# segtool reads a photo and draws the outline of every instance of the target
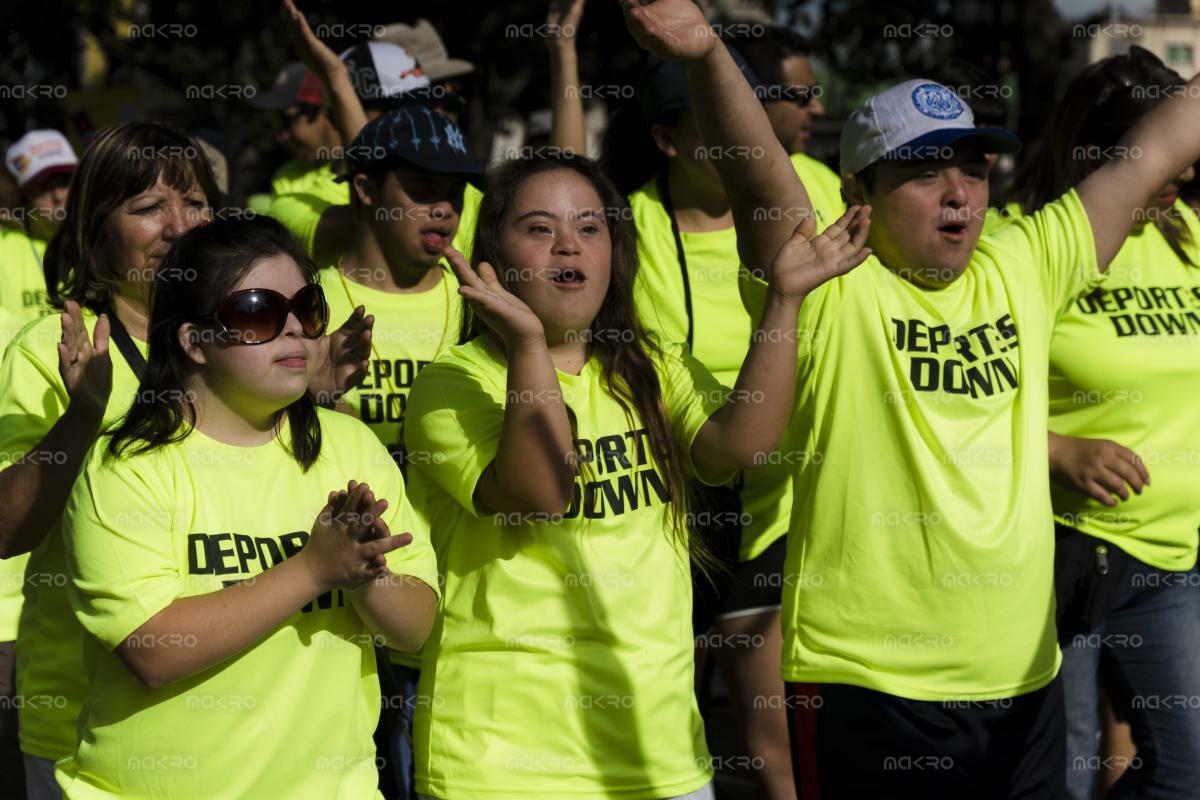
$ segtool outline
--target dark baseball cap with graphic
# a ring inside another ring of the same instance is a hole
[[[413,106],[389,110],[363,127],[346,152],[348,174],[337,179],[345,182],[358,172],[374,173],[404,164],[435,172],[463,175],[469,182],[478,186],[482,184],[485,168],[471,157],[462,132],[449,118],[434,108],[427,106]]]

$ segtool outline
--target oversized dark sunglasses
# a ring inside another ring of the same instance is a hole
[[[289,313],[293,313],[302,326],[304,336],[314,339],[324,334],[328,323],[329,311],[321,286],[311,283],[300,290],[291,299],[274,290],[258,288],[236,291],[226,297],[212,317],[222,328],[231,341],[239,344],[254,345],[269,342],[278,337],[285,327]]]

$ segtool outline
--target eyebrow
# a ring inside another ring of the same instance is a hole
[[[557,216],[547,211],[535,209],[527,212],[517,217],[515,221],[519,222],[527,218],[534,216],[545,216],[553,219],[557,219]]]

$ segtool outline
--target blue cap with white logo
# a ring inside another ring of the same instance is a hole
[[[900,84],[873,96],[849,117],[842,132],[840,162],[841,174],[857,173],[879,160],[931,160],[944,157],[945,149],[968,138],[980,141],[987,153],[1015,153],[1021,148],[1020,138],[1004,128],[977,128],[968,105],[949,87],[926,79],[915,79]]]

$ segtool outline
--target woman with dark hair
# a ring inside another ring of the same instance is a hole
[[[758,312],[741,296],[738,245],[730,203],[713,164],[720,158],[756,157],[755,153],[722,152],[704,146],[696,129],[683,65],[651,59],[639,86],[639,104],[623,110],[606,136],[606,168],[628,194],[629,212],[637,229],[639,267],[634,296],[641,325],[662,341],[681,344],[724,386],[732,386],[749,348]],[[782,682],[778,669],[782,641],[779,616],[783,590],[782,570],[792,506],[791,467],[782,454],[770,454],[761,469],[739,474],[729,486],[704,491],[705,507],[697,512],[722,568],[709,579],[696,580],[693,616],[702,708],[709,695],[710,669],[717,666],[727,686],[742,740],[764,794],[770,800],[794,800]],[[759,83],[755,73],[745,73],[759,91],[776,134],[789,153],[789,161],[809,189],[820,230],[843,212],[838,177],[820,162],[794,150],[804,142],[793,111],[803,114],[803,126],[821,108],[811,84],[793,85],[793,47],[782,40],[769,49],[788,66],[761,59],[773,67],[771,83]],[[775,208],[764,212],[790,214],[795,210]]]
[[[1138,756],[1108,797],[1192,797],[1200,780],[1200,715],[1186,703],[1151,700],[1200,696],[1200,596],[1197,592],[1197,529],[1200,517],[1195,464],[1184,455],[1200,452],[1200,361],[1200,227],[1195,212],[1178,198],[1181,186],[1195,177],[1189,166],[1137,211],[1137,224],[1115,257],[1104,287],[1078,296],[1055,326],[1050,353],[1050,461],[1057,529],[1056,585],[1068,725],[1068,787],[1071,798],[1091,798],[1098,769],[1100,686],[1104,685],[1118,715],[1130,722]],[[1038,152],[1017,177],[1017,197],[1023,213],[1033,213],[1109,160],[1150,157],[1119,145],[1123,136],[1165,97],[1188,90],[1183,79],[1148,52],[1135,46],[1129,54],[1101,60],[1075,78],[1053,114]]]
[[[168,124],[143,122],[117,125],[100,132],[84,154],[74,175],[63,221],[47,249],[44,265],[51,305],[62,311],[25,328],[6,350],[0,372],[0,505],[7,510],[0,522],[0,558],[30,553],[17,648],[17,690],[22,697],[20,737],[31,797],[56,797],[52,762],[74,751],[77,718],[86,682],[82,658],[83,631],[71,612],[63,577],[65,573],[59,523],[66,499],[86,452],[104,425],[121,416],[133,402],[145,356],[150,286],[167,251],[180,236],[210,217],[222,202],[208,162],[194,139]],[[364,368],[365,354],[355,350],[365,334],[360,317],[320,343],[311,388],[324,400]],[[179,281],[197,278],[190,273],[171,276]]]
[[[380,710],[374,639],[403,650],[418,650],[430,628],[436,603],[436,566],[426,533],[408,503],[399,469],[367,427],[346,415],[317,407],[307,389],[329,314],[313,263],[281,224],[269,218],[217,222],[192,230],[174,245],[154,279],[146,369],[133,404],[121,422],[92,447],[68,501],[62,526],[73,608],[86,631],[85,652],[92,676],[80,713],[78,746],[55,774],[66,797],[379,797],[372,736]],[[141,769],[129,761],[169,765],[166,769]]]
[[[638,261],[634,228],[616,186],[587,158],[509,161],[492,175],[476,229],[472,270],[457,252],[449,252],[472,313],[465,343],[448,349],[419,375],[411,393],[406,433],[412,490],[427,509],[445,581],[443,608],[423,655],[416,728],[417,788],[428,797],[711,798],[711,771],[693,688],[690,568],[712,563],[690,529],[687,478],[717,486],[774,450],[787,422],[795,370],[795,318],[808,290],[866,258],[867,210],[854,208],[805,248],[781,248],[777,276],[732,398],[677,344],[660,345],[643,331],[632,303]]]

